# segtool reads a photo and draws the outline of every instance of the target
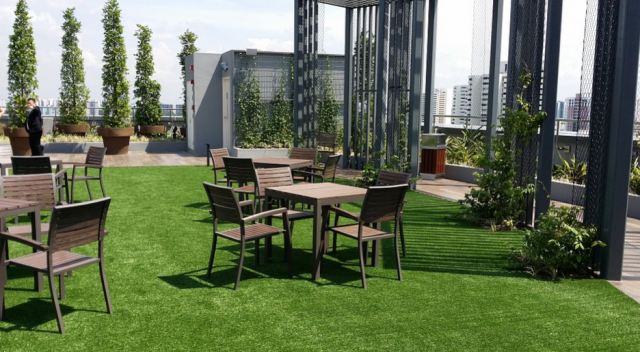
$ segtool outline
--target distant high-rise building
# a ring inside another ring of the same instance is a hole
[[[470,75],[468,80],[469,84],[464,86],[455,86],[454,89],[452,107],[452,115],[457,116],[486,117],[487,115],[489,92],[489,74],[484,74],[480,75]],[[507,76],[507,62],[501,62],[500,66],[499,87],[500,105],[502,108],[501,113],[503,113],[506,98]],[[477,119],[452,118],[452,124],[468,124],[472,126],[480,126],[486,123],[486,119]]]
[[[451,116],[470,116],[469,101],[469,85],[458,85],[453,87],[453,92],[451,112]],[[460,118],[454,117],[450,119],[452,124],[459,124]]]
[[[571,97],[566,98],[564,104],[565,110],[564,115],[566,119],[573,119],[577,120],[588,121],[590,117],[590,99],[586,97],[582,97],[580,93],[577,93],[575,98]],[[576,122],[566,122],[561,125],[560,129],[565,131],[576,132],[580,129],[583,130],[587,128],[587,124],[581,123],[582,127],[579,128],[579,124],[576,120]]]
[[[564,116],[565,102],[561,101],[557,101],[556,106],[556,118],[560,119],[564,118]]]
[[[450,89],[440,88],[435,90],[432,99],[432,114],[436,116],[435,122],[438,124],[445,124],[449,123],[449,118],[444,117],[443,115],[451,115],[451,105],[452,99]]]

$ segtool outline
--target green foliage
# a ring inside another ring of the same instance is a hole
[[[162,113],[160,100],[161,92],[161,85],[150,77],[155,73],[152,49],[150,42],[152,32],[149,27],[137,24],[138,29],[134,34],[138,40],[138,51],[135,55],[137,59],[136,66],[136,78],[134,86],[134,96],[137,100],[136,102],[135,119],[137,124],[151,126],[160,125]]]
[[[630,193],[640,195],[640,167],[638,159],[636,157],[636,159],[631,167],[630,178]]]
[[[535,277],[543,273],[549,275],[554,281],[559,274],[567,276],[572,275],[586,276],[592,273],[589,267],[595,247],[605,247],[604,243],[597,239],[597,229],[592,226],[584,226],[578,219],[579,207],[562,207],[558,209],[551,207],[537,222],[537,228],[525,231],[521,248],[512,248],[511,260],[513,265],[521,267],[531,272]]]
[[[485,169],[485,172],[475,174],[479,188],[471,190],[461,202],[469,205],[465,213],[470,219],[489,226],[494,230],[500,227],[512,228],[518,225],[522,212],[525,196],[535,191],[534,184],[516,185],[515,180],[519,166],[515,159],[522,151],[514,146],[514,140],[516,136],[524,140],[534,138],[540,125],[547,113],[541,112],[534,114],[530,112],[530,105],[524,98],[523,92],[527,89],[531,82],[531,74],[525,67],[520,76],[521,93],[517,97],[519,110],[505,109],[505,116],[500,118],[503,133],[492,138],[492,146],[495,153],[495,158],[488,154],[481,155],[478,159],[478,164]]]
[[[262,140],[267,146],[280,148],[281,147],[288,147],[292,145],[294,136],[293,129],[293,106],[291,100],[287,99],[286,95],[287,89],[291,82],[286,72],[281,75],[278,89],[272,101],[270,102],[271,108],[269,117],[265,119]]]
[[[76,8],[69,8],[63,11],[63,16],[64,22],[62,26],[64,33],[62,40],[62,62],[60,74],[61,83],[59,109],[62,123],[75,125],[85,123],[87,102],[89,98],[89,90],[85,84],[84,61],[82,55],[82,51],[79,46],[78,35],[81,29],[81,24],[76,18],[74,12]]]
[[[27,98],[32,97],[37,98],[34,93],[38,87],[36,50],[33,35],[33,30],[28,12],[29,9],[25,0],[18,0],[15,12],[15,20],[13,26],[13,34],[9,36],[8,71],[8,101],[9,125],[12,127],[24,127],[27,115]]]
[[[327,57],[326,68],[320,78],[320,92],[318,102],[318,111],[317,132],[328,133],[339,133],[338,119],[340,111],[340,105],[336,99],[332,83],[332,79],[330,75],[331,71],[331,67],[329,57]]]
[[[116,128],[130,126],[129,85],[126,76],[128,72],[126,65],[126,49],[123,34],[123,27],[121,23],[121,10],[117,0],[108,0],[103,8],[103,17],[102,21],[104,30],[103,51],[103,66],[102,70],[103,90],[102,94],[103,98],[103,114],[106,126]]]
[[[480,167],[478,160],[485,152],[484,136],[480,130],[468,129],[466,125],[462,131],[462,137],[451,136],[447,137],[446,144],[446,161],[451,164],[471,166],[472,167]]]
[[[577,184],[583,185],[585,182],[587,174],[587,162],[576,162],[575,155],[573,155],[571,161],[567,162],[564,158],[560,157],[562,161],[562,165],[554,165],[552,174],[554,178],[562,181],[566,181]]]
[[[261,90],[253,69],[249,68],[241,71],[237,81],[237,92],[236,96],[239,107],[239,113],[236,117],[236,131],[238,146],[242,148],[254,148],[259,147],[262,143],[262,136],[263,122],[265,115],[265,108],[261,101]]]
[[[383,170],[399,172],[410,172],[411,168],[411,164],[406,160],[395,155],[391,157],[391,162],[387,162],[383,163],[382,167],[376,167],[375,161],[371,160],[366,164],[364,166],[360,178],[355,179],[355,185],[359,187],[365,187],[374,186],[377,180],[380,170]],[[412,184],[421,179],[417,177],[410,180]],[[382,156],[384,160],[384,153],[377,152],[378,156]]]
[[[187,121],[187,112],[186,89],[187,85],[185,79],[186,75],[185,66],[185,59],[186,57],[199,51],[200,49],[195,46],[195,42],[199,36],[187,29],[183,34],[178,37],[180,41],[182,48],[181,52],[176,55],[178,56],[181,69],[181,78],[183,85],[182,95],[183,101],[182,114],[184,123],[188,122]]]

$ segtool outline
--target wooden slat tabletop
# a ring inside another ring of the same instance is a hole
[[[38,205],[38,202],[22,200],[23,199],[14,199],[0,198],[0,212],[18,209],[25,208],[33,207]]]
[[[286,167],[289,167],[293,169],[305,167],[313,165],[314,160],[299,159],[277,158],[254,158],[253,160],[255,167],[260,168]]]

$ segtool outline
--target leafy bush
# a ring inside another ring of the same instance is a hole
[[[446,159],[448,163],[452,164],[469,166],[474,167],[480,167],[478,160],[485,152],[484,137],[480,130],[469,129],[465,126],[462,132],[462,137],[451,136],[447,137],[446,144]]]
[[[585,181],[587,174],[587,162],[576,162],[575,155],[574,155],[569,163],[561,157],[562,163],[561,165],[554,165],[553,172],[553,178],[563,181],[569,181],[569,182],[582,185]]]
[[[630,193],[640,195],[640,167],[638,159],[636,158],[631,168],[630,179],[630,188],[629,186]]]
[[[522,247],[518,249],[512,248],[511,260],[513,266],[524,268],[534,276],[549,275],[553,281],[558,275],[569,276],[577,275],[582,276],[587,276],[591,274],[590,264],[595,247],[605,247],[604,243],[596,238],[596,228],[592,226],[588,227],[584,226],[578,219],[579,207],[562,207],[558,209],[551,207],[537,222],[538,228],[525,231]]]
[[[151,44],[150,44],[152,32],[149,27],[138,24],[138,30],[133,34],[138,40],[138,51],[135,55],[136,59],[136,76],[134,86],[134,96],[137,100],[136,102],[135,117],[136,123],[145,126],[155,126],[161,124],[161,120],[162,112],[160,100],[161,94],[161,84],[151,78],[155,71]]]
[[[60,116],[63,124],[68,124],[72,125],[85,124],[86,108],[89,97],[89,90],[86,86],[85,81],[84,63],[82,55],[82,51],[79,46],[79,41],[78,34],[81,29],[81,24],[76,18],[74,12],[76,8],[68,8],[63,13],[64,22],[62,26],[64,33],[62,40],[62,62],[60,74],[61,85],[59,106]]]
[[[530,113],[530,104],[524,98],[523,93],[531,83],[531,74],[525,67],[519,78],[521,86],[521,92],[516,98],[521,109],[515,110],[505,108],[505,116],[499,119],[504,133],[492,138],[492,146],[495,156],[483,154],[478,158],[478,165],[488,171],[475,174],[479,189],[472,189],[461,202],[470,206],[465,209],[465,216],[471,220],[490,226],[494,231],[501,227],[513,228],[518,225],[522,214],[525,196],[536,191],[533,184],[516,185],[515,179],[519,165],[516,161],[516,157],[521,153],[520,149],[514,147],[514,140],[516,136],[524,140],[530,139],[537,135],[538,128],[546,115],[544,112]]]
[[[105,122],[105,126],[113,128],[130,127],[129,84],[126,77],[128,72],[127,63],[126,47],[123,35],[123,26],[121,23],[121,10],[116,0],[108,0],[103,8],[103,17],[102,21],[104,30],[103,51],[103,62],[102,75],[103,87],[102,91],[103,101],[103,114]]]

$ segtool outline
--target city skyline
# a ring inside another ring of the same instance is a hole
[[[127,53],[128,80],[132,83],[135,75],[135,57],[136,43],[133,33],[138,23],[148,25],[154,31],[152,41],[156,71],[154,77],[163,85],[162,102],[174,104],[180,103],[181,88],[180,69],[176,55],[180,50],[178,36],[188,28],[199,36],[196,44],[204,53],[218,53],[255,47],[262,51],[276,51],[291,52],[293,48],[293,2],[289,0],[276,0],[268,2],[249,0],[231,3],[226,1],[213,0],[196,10],[164,0],[159,0],[151,6],[140,1],[120,1]],[[101,19],[103,3],[96,3],[85,0],[42,0],[28,2],[37,50],[39,88],[36,93],[41,99],[54,99],[58,98],[62,12],[67,7],[76,7],[76,16],[83,26],[79,42],[85,59],[86,78],[92,100],[101,99],[102,42],[103,38]],[[472,69],[473,0],[440,1],[436,55],[436,87],[451,88],[456,85],[465,84]],[[584,21],[585,0],[574,0],[564,2],[564,21],[560,62],[560,72],[558,101],[579,91]],[[329,54],[344,54],[344,9],[324,5],[323,16],[322,51]],[[7,47],[14,20],[15,1],[0,4],[0,46]],[[507,56],[509,8],[511,2],[505,1],[501,59],[506,60]],[[7,50],[0,53],[6,69],[0,71],[0,99],[7,99]]]

